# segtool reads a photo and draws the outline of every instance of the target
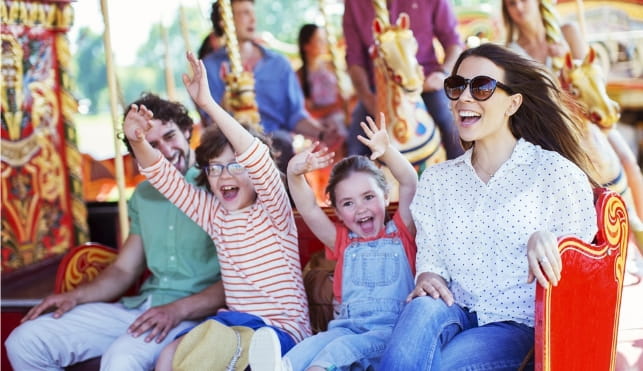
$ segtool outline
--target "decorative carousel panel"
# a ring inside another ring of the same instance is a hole
[[[84,204],[77,201],[81,191],[79,172],[80,160],[74,143],[68,139],[74,137],[71,115],[75,110],[75,103],[68,91],[68,79],[66,69],[69,59],[68,44],[64,36],[71,21],[71,6],[64,2],[47,3],[15,1],[7,1],[0,5],[2,54],[0,99],[2,110],[1,121],[2,257],[2,273],[9,272],[64,252],[86,236]]]

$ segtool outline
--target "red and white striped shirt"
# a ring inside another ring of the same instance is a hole
[[[162,155],[160,161],[141,171],[157,189],[206,231],[216,244],[228,309],[260,316],[267,323],[281,328],[293,336],[294,340],[298,342],[311,335],[307,301],[302,279],[296,226],[288,195],[277,168],[270,156],[266,145],[255,139],[248,150],[237,156],[237,161],[246,167],[257,194],[257,200],[249,207],[231,212],[223,208],[216,197],[212,193],[185,182],[184,178]]]

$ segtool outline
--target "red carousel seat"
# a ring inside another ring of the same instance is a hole
[[[545,289],[538,285],[536,291],[535,358],[535,369],[551,371],[562,370],[568,371],[579,370],[615,370],[618,327],[628,239],[628,223],[627,214],[623,201],[619,195],[607,189],[601,188],[595,190],[598,230],[594,243],[588,244],[573,236],[559,238],[559,249],[561,253],[563,265],[562,273],[563,277],[558,286]]]
[[[83,283],[92,281],[98,274],[116,259],[118,252],[116,249],[97,243],[90,242],[75,247],[66,253],[58,267],[54,289],[55,293],[62,293],[70,291],[76,287]]]

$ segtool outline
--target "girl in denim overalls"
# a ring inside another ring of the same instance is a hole
[[[396,321],[414,284],[413,278],[416,248],[414,241],[415,230],[409,207],[416,190],[417,174],[409,162],[390,144],[382,116],[379,129],[370,117],[361,125],[369,139],[359,136],[359,140],[370,148],[372,160],[379,159],[386,164],[399,184],[399,206],[392,220],[386,221],[386,207],[388,203],[388,186],[383,172],[370,160],[363,156],[353,156],[343,159],[334,166],[326,189],[337,216],[342,223],[333,223],[316,202],[313,192],[306,182],[303,174],[329,165],[334,154],[316,145],[298,154],[290,161],[287,174],[291,194],[297,208],[312,231],[327,247],[326,256],[337,261],[334,285],[335,299],[341,304],[338,316],[329,323],[328,331],[309,337],[289,351],[282,360],[275,357],[275,363],[268,362],[269,354],[262,355],[262,365],[252,364],[253,350],[251,345],[251,366],[253,370],[357,370],[376,369]]]

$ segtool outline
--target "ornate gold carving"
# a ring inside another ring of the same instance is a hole
[[[20,128],[23,117],[22,107],[23,99],[22,89],[23,87],[23,69],[22,65],[23,53],[22,48],[18,41],[13,35],[4,33],[1,35],[2,49],[2,67],[1,65],[3,85],[0,91],[0,99],[9,137],[11,139],[18,139],[20,135]]]
[[[59,28],[66,29],[72,26],[73,20],[73,9],[70,3],[39,3],[30,1],[14,0],[2,1],[0,12],[3,23],[9,25],[24,25],[29,27],[39,25],[49,28]]]

